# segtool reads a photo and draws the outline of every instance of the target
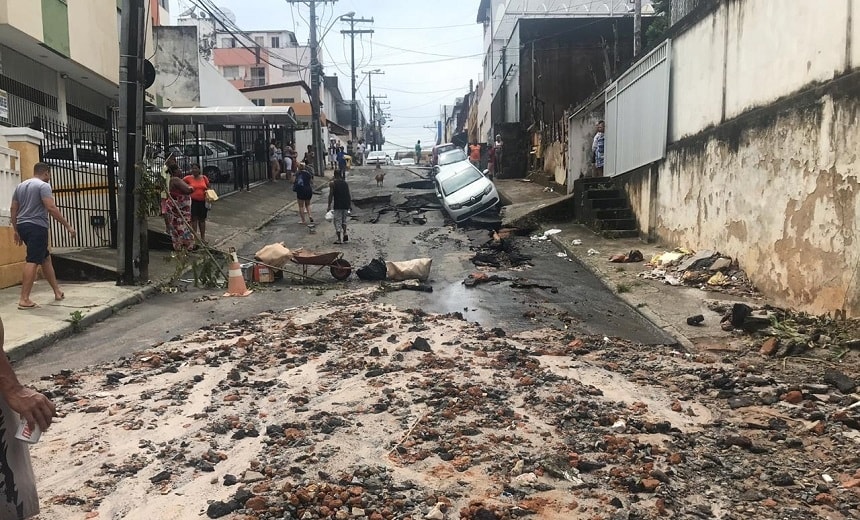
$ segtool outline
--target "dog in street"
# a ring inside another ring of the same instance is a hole
[[[376,174],[375,179],[378,187],[382,186],[384,181],[385,173],[381,172]]]

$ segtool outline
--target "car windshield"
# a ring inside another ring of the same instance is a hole
[[[371,151],[368,157],[385,157],[385,153],[382,151]]]
[[[476,169],[469,164],[467,167],[455,174],[441,181],[441,188],[444,195],[450,195],[483,178],[483,175]]]
[[[438,165],[442,166],[455,163],[457,162],[466,161],[467,157],[463,151],[458,149],[454,149],[441,154],[438,158]]]

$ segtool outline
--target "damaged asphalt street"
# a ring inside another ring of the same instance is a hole
[[[320,252],[338,250],[355,267],[383,260],[433,259],[428,292],[351,278],[340,284],[324,269],[309,283],[292,278],[256,287],[248,298],[222,298],[218,292],[188,287],[154,297],[17,364],[16,372],[57,401],[60,419],[31,450],[39,483],[43,518],[158,518],[439,520],[720,518],[858,518],[857,412],[854,381],[836,378],[832,385],[785,382],[758,365],[729,363],[717,355],[688,352],[611,292],[584,267],[529,230],[499,230],[488,224],[453,227],[416,174],[390,167],[381,188],[363,168],[348,176],[355,203],[349,244],[335,246],[333,226],[323,221],[324,195],[315,197],[316,228],[302,227],[294,212],[285,212],[255,234],[243,257],[274,241]],[[285,182],[272,186],[293,197]]]

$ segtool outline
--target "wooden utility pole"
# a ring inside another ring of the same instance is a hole
[[[318,58],[319,54],[319,45],[317,39],[317,28],[316,5],[320,3],[333,3],[338,0],[285,0],[289,3],[301,3],[309,5],[310,11],[309,25],[310,33],[311,61],[310,65],[311,79],[311,99],[312,119],[311,123],[312,137],[312,146],[314,153],[314,174],[320,176],[324,175],[324,162],[325,151],[322,145],[320,95],[322,68]]]
[[[634,5],[633,38],[634,39],[633,46],[633,50],[634,58],[639,56],[641,52],[642,40],[641,33],[642,11],[642,0],[635,0]]]
[[[358,121],[357,115],[356,96],[355,50],[354,41],[356,34],[372,34],[375,32],[371,29],[355,30],[355,23],[373,23],[373,18],[368,19],[362,18],[355,18],[355,14],[350,14],[339,19],[350,23],[350,30],[341,30],[341,33],[350,35],[351,47],[351,138],[354,147],[356,141]]]
[[[370,117],[369,125],[373,137],[370,144],[371,148],[371,151],[381,150],[381,144],[377,148],[377,143],[375,123],[374,109],[373,104],[372,81],[372,75],[377,74],[386,74],[378,68],[374,70],[362,72],[367,75],[368,83],[368,100],[370,104],[369,111],[369,119]],[[365,136],[366,140],[367,136]]]

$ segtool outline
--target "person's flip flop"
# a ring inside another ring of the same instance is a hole
[[[31,305],[18,305],[18,310],[30,310],[38,308],[40,306],[39,305],[34,303]]]

